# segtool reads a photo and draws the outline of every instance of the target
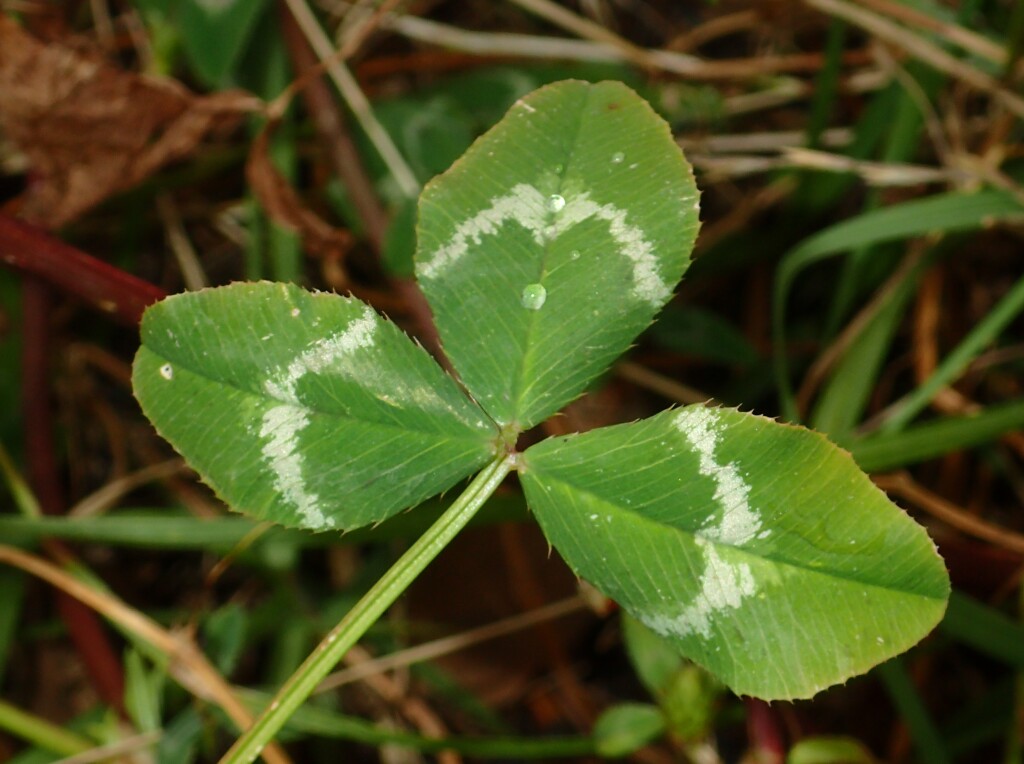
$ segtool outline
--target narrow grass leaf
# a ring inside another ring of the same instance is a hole
[[[835,225],[807,239],[785,256],[780,264],[773,302],[773,324],[776,376],[784,412],[787,418],[795,421],[797,417],[796,405],[790,383],[785,351],[785,308],[791,286],[801,271],[816,262],[859,247],[931,233],[973,230],[999,221],[1024,220],[1024,209],[1009,192],[988,190],[975,193],[953,192],[872,211]]]
[[[941,630],[954,639],[998,660],[1019,672],[1024,671],[1024,626],[1008,617],[1002,612],[959,592],[952,592],[947,613],[941,625]]]
[[[731,410],[690,406],[639,422],[541,442],[524,453],[521,477],[528,501],[549,539],[577,574],[587,579],[651,629],[673,641],[683,654],[711,671],[736,692],[769,699],[803,698],[866,670],[915,644],[941,620],[949,590],[948,575],[927,534],[859,471],[849,456],[817,433]]]
[[[229,79],[257,25],[260,16],[267,4],[267,0],[229,0],[218,2],[204,2],[200,0],[181,0],[177,5],[177,22],[181,31],[182,47],[193,69],[207,85],[224,88]]]
[[[940,389],[954,381],[969,365],[1024,309],[1024,278],[1021,278],[997,304],[943,360],[927,380],[893,407],[892,413],[883,423],[880,429],[884,432],[895,432],[902,429],[931,402]]]
[[[687,265],[698,226],[698,197],[692,173],[665,123],[646,102],[621,83],[566,81],[542,88],[518,102],[497,126],[482,137],[450,170],[427,186],[420,200],[416,272],[435,316],[446,353],[474,398],[500,424],[521,430],[540,422],[574,398],[628,346],[667,301]]]
[[[910,427],[898,433],[878,433],[850,442],[848,446],[858,464],[866,472],[883,472],[918,463],[952,452],[978,447],[988,443],[1005,433],[1024,429],[1024,401],[1013,402],[990,406],[977,413],[943,418]]]
[[[932,764],[952,764],[953,759],[946,748],[940,732],[927,707],[903,663],[899,658],[879,666],[878,673],[901,717],[909,730],[910,735],[922,761]]]
[[[918,285],[921,274],[930,260],[923,260],[912,269],[867,322],[845,350],[823,386],[812,413],[810,423],[811,428],[828,435],[834,442],[843,443],[862,419],[895,336]]]
[[[150,308],[143,319],[142,344],[134,365],[133,386],[146,415],[229,505],[264,520],[315,530],[348,529],[379,521],[447,488],[493,458],[497,429],[431,358],[396,327],[359,301],[330,294],[313,294],[291,284],[241,284],[175,296]]]

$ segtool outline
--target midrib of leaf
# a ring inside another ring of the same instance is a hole
[[[525,353],[518,359],[514,383],[514,398],[517,415],[522,414],[522,405],[525,394],[530,390],[532,386],[523,386],[527,376],[527,369],[531,367],[529,362],[535,354],[538,346],[532,340],[540,317],[540,311],[530,311],[527,327]],[[568,157],[564,163],[559,174],[558,191],[560,195],[564,190],[564,180],[569,170],[571,159],[576,156],[582,128],[583,115],[594,91],[593,88],[588,88],[578,110]],[[543,280],[548,271],[548,263],[551,241],[545,240],[541,262],[541,271],[538,283],[543,284]],[[556,213],[548,211],[548,221],[553,220]]]
[[[276,406],[287,406],[305,411],[315,416],[330,418],[342,421],[351,421],[407,433],[412,432],[435,436],[443,435],[452,439],[469,440],[477,440],[468,435],[456,436],[446,431],[432,430],[417,426],[409,426],[391,421],[375,420],[327,410],[307,404],[297,404],[293,401],[286,400],[214,377],[161,352],[157,352],[150,347],[143,348],[157,357],[175,365],[191,374],[212,384],[233,390],[256,400],[268,402]],[[493,420],[488,414],[485,418],[493,424]],[[478,408],[478,404],[470,399],[470,403]],[[461,419],[457,419],[461,426],[465,424]],[[499,435],[496,428],[494,435]]]
[[[560,484],[573,491],[590,497],[602,506],[607,507],[629,520],[638,524],[652,525],[658,528],[660,532],[669,531],[694,540],[699,538],[718,549],[733,549],[750,559],[764,561],[793,570],[803,571],[830,579],[851,582],[870,588],[920,598],[927,601],[945,601],[944,597],[937,598],[920,593],[891,587],[836,572],[804,565],[788,560],[781,560],[766,554],[758,554],[744,547],[728,544],[714,538],[648,517],[634,510],[625,508],[594,492],[569,481],[553,477],[541,470],[537,474],[542,474],[547,482]]]

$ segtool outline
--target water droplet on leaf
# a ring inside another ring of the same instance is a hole
[[[580,252],[577,250],[572,250],[570,254],[571,259],[574,260],[578,260],[580,257]]]
[[[619,164],[623,162],[625,158],[625,154],[622,152],[615,152],[612,156],[611,161],[615,164]]]
[[[539,310],[544,304],[546,300],[547,294],[545,287],[538,283],[532,283],[523,288],[521,299],[521,303],[524,308],[531,310]]]
[[[559,212],[565,207],[566,201],[561,195],[554,194],[549,197],[548,202],[549,210],[553,212]]]

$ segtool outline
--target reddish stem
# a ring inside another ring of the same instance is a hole
[[[750,749],[754,754],[753,760],[761,764],[781,764],[785,759],[785,744],[778,716],[765,701],[753,698],[743,698],[746,711],[746,724]]]
[[[49,327],[53,289],[78,298],[125,324],[137,325],[146,306],[166,296],[159,288],[80,251],[54,237],[44,230],[0,213],[0,261],[23,274],[23,325],[22,390],[26,454],[30,483],[45,514],[60,515],[65,505],[56,458],[51,401],[50,336]],[[105,702],[123,713],[124,679],[120,660],[96,614],[73,597],[57,592],[57,608],[98,694]],[[67,547],[52,539],[45,544],[52,557],[67,559],[71,556]]]
[[[26,456],[31,486],[45,514],[60,515],[65,506],[56,459],[50,396],[49,321],[52,301],[50,287],[33,277],[27,275],[23,280],[23,321],[22,390]],[[56,592],[57,608],[96,690],[104,702],[123,713],[124,680],[120,662],[96,614],[81,602],[62,592]],[[68,549],[54,539],[46,543],[47,551],[56,558],[70,558]]]
[[[126,272],[82,252],[56,238],[42,229],[0,213],[0,262],[19,272],[31,275],[52,286],[58,291],[75,297],[110,315],[121,323],[132,326],[137,325],[145,308],[167,295],[163,290]]]

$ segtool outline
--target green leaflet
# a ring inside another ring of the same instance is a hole
[[[360,301],[329,294],[312,294],[291,284],[239,284],[171,297],[146,311],[142,328],[143,345],[134,362],[133,387],[146,415],[227,503],[254,516],[294,527],[348,529],[380,521],[445,489],[489,461],[496,451],[497,429],[422,349]]]
[[[204,2],[200,0],[180,0],[174,4],[181,31],[182,46],[193,69],[207,84],[216,87],[225,87],[234,72],[261,15],[267,4],[267,0],[228,0],[224,2]]]
[[[500,424],[523,430],[545,419],[571,400],[627,348],[669,298],[687,265],[698,226],[698,196],[692,173],[667,126],[640,97],[620,83],[567,81],[547,86],[522,99],[449,170],[428,185],[420,199],[416,272],[433,312],[447,354],[474,398]]]
[[[868,480],[848,455],[816,433],[740,412],[692,406],[658,415],[644,421],[541,442],[522,454],[521,478],[529,503],[549,539],[575,571],[617,601],[651,629],[671,639],[689,657],[709,669],[736,692],[768,699],[802,698],[866,670],[913,645],[941,619],[949,592],[948,575],[927,534]]]

